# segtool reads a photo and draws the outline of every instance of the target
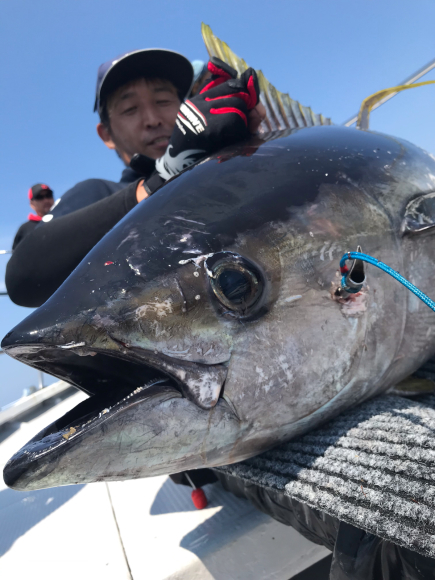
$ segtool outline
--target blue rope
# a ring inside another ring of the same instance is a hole
[[[435,302],[433,301],[419,289],[408,281],[397,272],[387,265],[368,255],[358,252],[348,252],[340,259],[340,267],[341,273],[346,268],[345,263],[348,260],[353,259],[351,260],[357,259],[374,265],[388,274],[398,281],[414,294],[435,312]],[[345,273],[342,278],[342,282],[341,282],[343,289],[347,289],[347,282],[346,280],[347,274]]]

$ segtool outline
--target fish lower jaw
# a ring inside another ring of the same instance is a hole
[[[46,466],[56,461],[56,457],[68,454],[77,446],[82,447],[96,432],[101,432],[101,440],[106,439],[104,434],[114,428],[123,430],[122,426],[131,414],[142,405],[153,406],[158,402],[185,399],[206,418],[211,407],[215,406],[222,394],[227,372],[226,365],[202,365],[180,361],[151,353],[121,353],[105,353],[96,351],[101,358],[101,374],[106,366],[109,370],[104,373],[107,381],[110,377],[109,360],[120,359],[123,378],[117,386],[116,381],[102,383],[95,389],[95,393],[38,434],[11,458],[4,468],[4,481],[10,487],[20,490],[37,489],[54,485],[49,478],[38,476],[41,469],[45,472]]]
[[[121,419],[123,413],[127,411],[132,407],[155,398],[168,400],[184,397],[175,383],[169,379],[162,378],[148,384],[138,387],[118,401],[105,404],[104,399],[94,396],[84,400],[70,411],[41,431],[22,448],[6,463],[3,474],[5,484],[12,488],[19,490],[40,489],[39,479],[35,474],[38,470],[38,465],[50,461],[49,457],[67,452],[68,448],[78,443],[91,432],[95,430],[105,430],[105,423]],[[30,485],[28,475],[30,473]]]

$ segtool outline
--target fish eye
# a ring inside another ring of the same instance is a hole
[[[229,255],[217,260],[211,265],[207,263],[209,271],[211,287],[215,295],[222,305],[234,312],[244,315],[257,303],[262,293],[262,279],[258,271],[239,256],[233,255]]]

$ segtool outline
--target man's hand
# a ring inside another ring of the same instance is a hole
[[[149,197],[149,193],[145,190],[144,185],[144,180],[141,180],[138,184],[136,190],[136,199],[138,203],[143,200]]]
[[[234,143],[249,137],[251,130],[256,131],[263,117],[264,106],[257,108],[259,91],[258,81],[255,71],[249,67],[238,79],[236,71],[219,59],[213,57],[207,66],[212,74],[211,79],[198,95],[182,104],[176,120],[176,124],[168,148],[163,157],[157,160],[156,165],[157,172],[163,180],[167,180],[200,159]]]
[[[250,111],[248,115],[248,128],[250,133],[253,134],[257,133],[259,127],[261,123],[266,117],[266,110],[263,104],[260,101],[255,108]]]

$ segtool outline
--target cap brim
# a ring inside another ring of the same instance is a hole
[[[94,110],[96,110],[100,103],[104,102],[109,94],[121,86],[133,80],[143,77],[167,79],[173,83],[182,98],[184,98],[189,94],[193,81],[194,74],[192,65],[188,59],[179,53],[162,49],[146,49],[138,51],[132,52],[122,57],[112,65],[112,67],[108,70],[101,83],[99,92],[96,98]]]

